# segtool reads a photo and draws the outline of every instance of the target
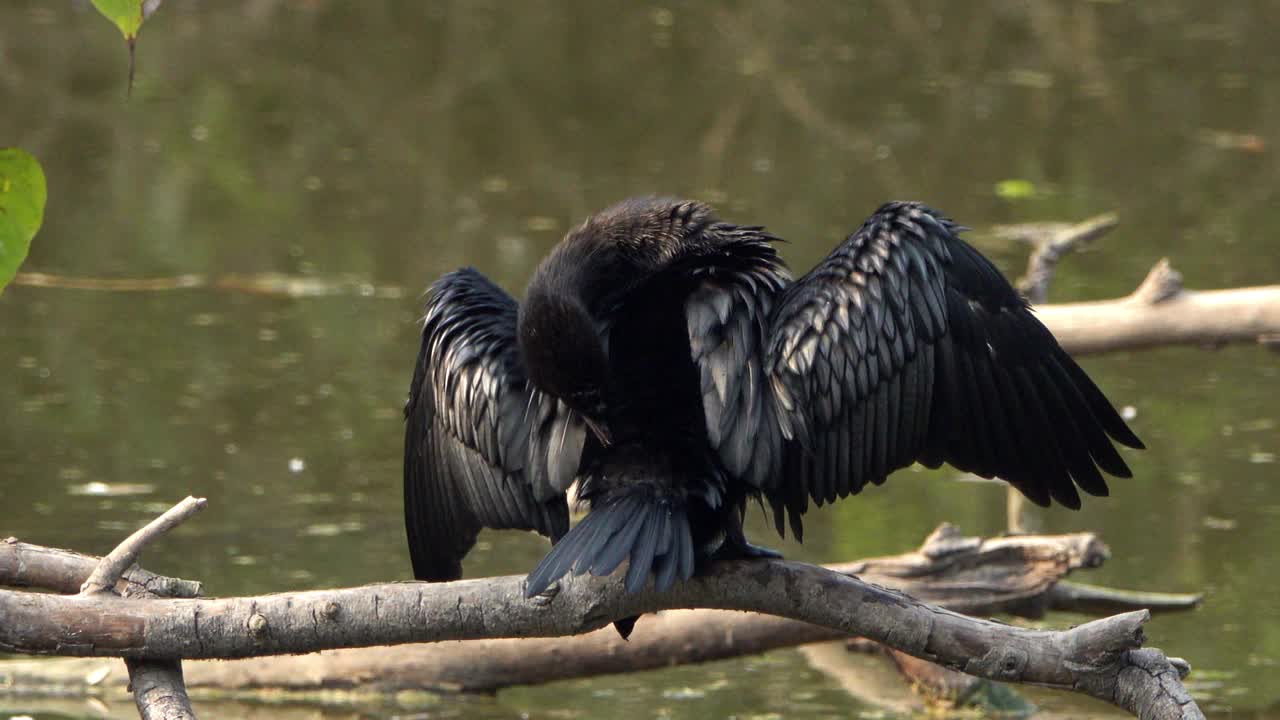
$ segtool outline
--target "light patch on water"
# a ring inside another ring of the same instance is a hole
[[[1271,452],[1255,451],[1250,454],[1249,462],[1253,464],[1268,464],[1276,462],[1276,454]]]
[[[316,523],[307,526],[300,531],[299,535],[306,537],[332,537],[347,533],[361,532],[365,526],[361,521],[347,521],[339,523]]]
[[[545,216],[532,216],[525,219],[525,228],[532,232],[545,232],[554,231],[560,225],[556,218]]]
[[[690,687],[684,687],[680,688],[672,688],[663,690],[662,697],[666,699],[677,700],[694,700],[701,699],[706,697],[706,692],[702,690]]]
[[[333,503],[335,499],[334,493],[322,492],[317,493],[311,492],[306,493],[299,493],[292,498],[292,503],[304,505],[321,504],[326,504]]]
[[[86,472],[83,468],[72,466],[70,467],[65,467],[59,470],[59,477],[61,480],[68,481],[80,480],[84,478],[86,474]]]
[[[68,486],[67,491],[69,495],[87,496],[112,497],[149,494],[155,491],[154,484],[140,483],[109,483],[98,481],[92,481],[87,483]]]
[[[305,469],[305,461],[301,458],[295,457],[288,460],[288,468],[290,472],[295,474],[300,473]]]

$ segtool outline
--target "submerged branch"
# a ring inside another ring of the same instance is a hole
[[[1049,604],[1056,610],[1092,614],[1100,614],[1122,612],[1143,608],[1156,612],[1163,612],[1191,610],[1199,606],[1203,599],[1203,594],[1192,594],[1131,591],[1065,581],[1056,584],[1048,593]]]

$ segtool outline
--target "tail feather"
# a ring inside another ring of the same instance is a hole
[[[660,556],[656,558],[654,567],[655,587],[665,589],[670,587],[681,570],[685,566],[684,551],[686,545],[692,550],[691,540],[687,542],[683,538],[689,538],[689,533],[680,533],[677,528],[689,525],[683,508],[672,511],[667,522],[664,527],[671,528],[672,532],[660,533],[665,548]]]
[[[526,579],[525,597],[537,595],[567,573],[581,574],[587,572],[600,576],[612,574],[625,559],[629,560],[625,583],[628,592],[640,592],[651,574],[655,575],[655,588],[660,591],[668,590],[676,579],[689,579],[694,569],[692,535],[685,509],[668,498],[656,497],[647,492],[636,492],[598,501],[583,520],[558,542]]]

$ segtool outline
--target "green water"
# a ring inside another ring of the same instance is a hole
[[[807,268],[885,198],[923,199],[978,230],[1009,221],[1075,220],[1116,208],[1121,228],[1063,266],[1050,295],[1059,301],[1124,295],[1158,258],[1169,256],[1193,288],[1280,282],[1280,147],[1280,58],[1274,42],[1280,7],[1260,2],[813,2],[798,4],[380,3],[170,0],[141,31],[137,88],[126,102],[124,43],[86,3],[9,0],[0,6],[0,146],[21,146],[41,159],[49,177],[48,217],[24,270],[101,278],[281,273],[341,281],[339,295],[295,299],[217,288],[134,293],[14,286],[0,296],[0,535],[102,554],[134,527],[188,493],[209,497],[210,508],[146,554],[149,569],[203,580],[211,594],[232,595],[409,578],[400,512],[400,413],[416,348],[421,289],[442,272],[470,263],[518,293],[537,259],[586,214],[627,195],[662,191],[710,199],[728,219],[765,224],[792,242],[782,252],[797,269]],[[1084,364],[1118,405],[1131,405],[1149,452],[1128,455],[1137,476],[1077,513],[1056,509],[1045,517],[1049,531],[1098,530],[1115,557],[1087,579],[1120,587],[1207,593],[1201,611],[1152,621],[1150,643],[1193,662],[1196,693],[1209,713],[1278,718],[1280,490],[1277,474],[1280,357],[1254,346],[1217,350],[1169,349],[1085,359]],[[442,700],[430,717],[534,718],[879,717],[792,650],[752,659]],[[839,560],[912,548],[942,519],[977,535],[1005,528],[1003,489],[904,471],[883,487],[814,515],[804,548],[753,533],[796,558]],[[528,571],[546,547],[530,537],[489,535],[467,563],[471,575]],[[1022,269],[1026,249],[975,235],[974,241],[1012,275]],[[1060,694],[1031,693],[1042,706],[1076,714],[1100,709]],[[1003,198],[996,186],[1007,179],[1030,182],[1030,195]],[[205,716],[236,717],[241,710],[209,707]]]

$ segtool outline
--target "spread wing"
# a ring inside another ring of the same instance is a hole
[[[685,303],[691,350],[702,379],[702,393],[709,438],[729,472],[770,499],[779,533],[787,517],[798,538],[809,500],[821,505],[860,491],[868,482],[881,484],[890,472],[918,461],[933,468],[945,461],[963,470],[1008,481],[1036,503],[1080,507],[1077,487],[1097,496],[1108,493],[1101,471],[1126,478],[1131,473],[1111,442],[1143,447],[1101,392],[1065,352],[995,267],[956,235],[960,228],[934,211],[915,203],[892,203],[882,207],[808,275],[789,285],[775,258],[747,258],[745,265],[708,271]]]
[[[431,286],[420,346],[406,410],[404,473],[405,519],[415,578],[438,581],[461,578],[461,560],[472,547],[481,528],[533,530],[557,540],[568,530],[568,512],[564,492],[577,474],[586,431],[583,421],[553,398],[531,388],[523,369],[516,340],[517,302],[473,268],[448,274]]]
[[[882,483],[890,472],[917,461],[932,468],[944,462],[981,476],[1003,478],[1040,506],[1055,501],[1074,509],[1081,507],[1077,487],[1097,496],[1109,492],[1100,470],[1125,478],[1131,473],[1111,441],[1135,448],[1144,447],[1102,393],[1068,355],[996,268],[956,235],[960,229],[948,219],[915,202],[885,204],[816,268],[784,291],[772,316],[765,361],[778,422],[790,442],[784,470],[767,490],[780,531],[784,507],[797,535],[808,498],[820,504],[858,492],[867,482]]]

